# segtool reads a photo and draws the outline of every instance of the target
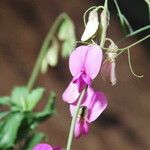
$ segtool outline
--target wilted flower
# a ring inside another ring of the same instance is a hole
[[[87,89],[87,93],[85,95],[83,99],[83,103],[81,105],[79,112],[78,117],[76,121],[74,132],[76,138],[78,138],[82,135],[84,135],[88,133],[90,124],[97,119],[104,110],[106,108],[107,104],[107,99],[103,93],[101,92],[94,92],[94,90],[89,86]],[[74,105],[70,105],[70,111],[72,116],[73,116],[76,106]]]
[[[63,150],[59,147],[52,148],[52,146],[48,144],[44,143],[40,143],[42,144],[38,144],[31,150]]]
[[[100,47],[98,45],[94,44],[95,45],[83,46],[76,48],[76,50],[71,53],[69,60],[69,65],[70,71],[73,77],[73,78],[69,85],[63,94],[63,100],[67,102],[72,104],[73,103],[77,100],[81,92],[84,88],[86,86],[87,86],[91,85],[91,81],[96,77],[100,69],[101,64],[102,60],[102,51]]]
[[[107,10],[103,10],[100,17],[101,21],[101,24],[102,28],[105,28],[109,25],[110,15],[108,10],[106,11]]]
[[[117,56],[117,51],[118,47],[113,43],[109,46],[110,51],[109,49],[106,53],[107,56],[103,63],[102,62],[101,73],[102,77],[104,80],[105,81],[111,84],[111,85],[115,85],[117,81],[116,74],[116,64],[115,60]]]
[[[97,10],[95,9],[93,10],[89,13],[88,23],[87,21],[87,23],[83,34],[81,38],[81,41],[86,41],[90,38],[94,36],[93,35],[97,32],[99,26],[98,15]]]

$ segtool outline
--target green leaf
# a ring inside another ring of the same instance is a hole
[[[31,91],[31,94],[30,92],[26,100],[26,111],[32,111],[36,105],[40,100],[43,94],[44,90],[44,88],[36,88],[38,89],[33,89],[35,90]]]
[[[4,148],[3,149],[9,148],[14,146],[16,137],[17,135],[18,130],[24,117],[25,116],[21,113],[13,113],[8,116],[7,117],[1,129],[0,130],[0,149]]]
[[[25,145],[23,149],[28,150],[32,150],[32,148],[36,145],[41,142],[41,140],[45,138],[45,135],[42,133],[37,133],[33,134],[29,137],[28,138],[26,141]]]
[[[5,97],[7,96],[3,97],[0,97],[0,105],[10,105],[10,97]]]
[[[28,89],[25,87],[17,87],[13,89],[11,96],[11,101],[13,105],[14,103],[14,107],[11,108],[14,110],[20,110],[24,111],[26,108],[26,100],[28,96],[29,92],[28,94]]]
[[[63,58],[64,58],[70,55],[70,54],[74,48],[76,42],[75,29],[74,24],[70,17],[66,14],[61,24],[60,25],[58,32],[58,38],[62,41],[63,41],[61,54]]]
[[[45,120],[49,117],[55,113],[55,106],[56,94],[53,92],[51,92],[47,103],[43,111],[42,112],[38,112],[34,113],[34,117],[37,122],[41,122]]]
[[[43,88],[38,88],[33,90],[29,93],[27,88],[25,87],[17,87],[13,89],[11,97],[11,101],[14,106],[13,105],[12,110],[17,111],[17,110],[22,111],[29,111],[33,110],[33,109],[39,101],[41,98],[43,94],[44,90]]]
[[[7,116],[9,113],[9,111],[5,112],[0,112],[0,120]]]

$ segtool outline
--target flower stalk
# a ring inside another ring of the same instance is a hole
[[[106,19],[107,21],[108,9],[108,0],[105,0],[103,11],[103,14],[105,18],[104,17],[105,23],[105,24],[102,28],[101,38],[100,47],[103,47],[105,43],[106,37],[107,27],[108,25]]]
[[[85,87],[80,95],[80,97],[79,97],[77,105],[75,111],[74,116],[73,116],[70,128],[68,139],[66,150],[71,150],[72,140],[73,140],[73,136],[75,125],[77,118],[80,106],[82,101],[87,89],[87,87]]]

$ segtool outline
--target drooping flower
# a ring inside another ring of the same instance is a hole
[[[96,9],[92,10],[89,14],[88,21],[85,28],[84,32],[81,38],[81,41],[86,41],[92,37],[94,36],[97,31],[99,26],[98,15],[97,10]]]
[[[94,44],[93,45],[83,46],[76,48],[76,50],[71,53],[69,60],[69,65],[70,71],[73,77],[73,78],[66,90],[64,92],[62,98],[63,96],[63,100],[70,104],[75,103],[84,87],[87,86],[91,85],[91,81],[96,77],[99,72],[102,60],[102,51],[100,47],[98,45]]]
[[[52,146],[48,144],[44,143],[40,143],[42,144],[38,144],[31,150],[63,150],[59,147],[52,148]]]
[[[97,119],[104,110],[106,108],[107,104],[107,99],[105,95],[101,92],[94,92],[94,90],[89,86],[85,95],[83,99],[83,103],[82,103],[79,111],[77,120],[76,121],[74,132],[75,137],[78,138],[82,135],[86,135],[88,133],[90,124]],[[74,105],[70,105],[70,110],[72,117],[74,114],[74,113],[76,106]],[[90,101],[88,100],[86,99],[90,99]]]
[[[113,43],[109,46],[110,51],[109,49],[106,53],[106,56],[107,54],[106,58],[102,64],[101,71],[101,75],[104,81],[112,85],[112,86],[116,84],[117,83],[116,70],[116,63],[117,51],[118,47]]]

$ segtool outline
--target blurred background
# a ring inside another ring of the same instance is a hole
[[[75,150],[150,150],[150,77],[149,79],[150,72],[150,63],[148,45],[148,40],[132,48],[131,52],[133,65],[136,72],[140,74],[144,74],[144,78],[140,79],[134,78],[130,73],[127,60],[127,54],[125,53],[117,59],[117,70],[118,82],[116,86],[111,87],[104,83],[100,75],[94,80],[94,89],[104,91],[108,98],[109,104],[106,110],[90,128],[90,133],[86,137],[84,136],[79,139],[74,141],[73,148]],[[9,95],[14,85],[25,85],[27,82],[39,52],[40,47],[47,32],[57,16],[62,12],[67,12],[74,21],[76,28],[76,34],[79,40],[84,29],[82,18],[82,16],[85,10],[93,5],[99,5],[102,1],[97,0],[93,1],[81,0],[83,1],[75,0],[12,0],[0,0],[0,95]],[[68,60],[60,60],[59,65],[55,68],[49,68],[48,74],[40,75],[36,83],[36,86],[43,86],[47,89],[47,93],[53,89],[58,93],[57,98],[57,114],[41,125],[39,130],[48,134],[49,142],[53,145],[58,145],[65,147],[71,120],[69,112],[68,105],[62,101],[61,95],[71,79],[71,75],[68,68]],[[122,8],[122,12],[127,16],[132,26],[136,29],[148,24],[148,11],[145,2],[142,0],[134,0],[130,1],[122,0],[118,0],[119,4]],[[115,14],[114,5],[110,3],[111,13],[112,13],[110,27],[108,31],[108,37],[112,38],[114,41],[118,41],[123,35],[120,29],[117,16]],[[138,36],[128,39],[119,46],[123,47],[130,44],[143,37],[143,33]],[[44,98],[37,109],[40,110],[45,103]]]

